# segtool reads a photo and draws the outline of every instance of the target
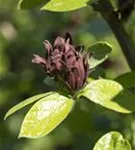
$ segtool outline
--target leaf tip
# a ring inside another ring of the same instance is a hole
[[[18,139],[22,138],[23,137],[19,134],[17,138]]]
[[[4,117],[4,121],[5,120],[7,119],[9,115],[8,112],[7,112]]]
[[[45,6],[44,6],[40,8],[40,11],[48,11],[53,12],[57,12],[57,11],[50,9],[49,9]]]
[[[46,4],[46,5],[41,7],[40,10],[41,11],[45,10],[49,11],[53,11],[51,10],[46,7],[47,3]]]
[[[44,7],[42,7],[41,6],[40,11],[43,11],[44,9]]]
[[[4,116],[4,122],[7,118],[7,115]]]
[[[27,136],[20,131],[20,132],[17,138],[19,139],[22,138],[29,138],[31,137]]]
[[[4,118],[5,121],[11,114],[10,110],[12,109],[9,109],[5,115]]]
[[[34,136],[30,134],[22,133],[21,130],[17,138],[19,139],[24,138],[35,139],[40,138],[46,135]]]
[[[30,138],[30,137],[23,135],[19,134],[17,138],[17,139],[26,138]]]

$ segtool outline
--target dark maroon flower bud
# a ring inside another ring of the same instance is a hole
[[[84,53],[84,51],[81,51],[85,48],[82,46],[76,46],[76,47],[72,45],[72,41],[71,37],[69,33],[67,33],[65,37],[65,39],[61,37],[57,37],[55,41],[53,46],[51,45],[49,41],[45,40],[44,43],[47,53],[45,58],[39,56],[35,54],[33,59],[32,60],[33,63],[41,64],[44,68],[47,74],[54,77],[55,78],[63,80],[63,81],[68,88],[73,91],[81,89],[84,85],[88,75],[88,70],[89,68],[87,58],[88,60],[88,54]]]

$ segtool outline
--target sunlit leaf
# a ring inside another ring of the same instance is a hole
[[[56,93],[54,94],[53,94],[43,98],[33,105],[33,106],[26,115],[23,121],[20,132],[19,137],[36,138],[38,138],[48,134],[50,132],[59,124],[65,119],[71,110],[73,106],[74,102],[73,100],[61,95],[57,93]]]
[[[56,11],[56,12],[69,11],[75,10],[80,8],[85,7],[87,6],[87,2],[90,0],[50,0],[48,3],[41,8],[43,10]]]
[[[110,109],[123,113],[130,113],[134,111],[135,111],[135,95],[132,94],[127,91],[123,91],[123,87],[118,83],[117,82],[110,80],[100,79],[92,82],[87,85],[86,86],[83,90],[81,94],[83,96],[94,102],[103,106]]]
[[[16,105],[10,109],[9,110],[6,114],[4,119],[6,119],[6,118],[20,109],[36,101],[42,98],[51,94],[53,93],[51,92],[47,93],[44,93],[36,95],[25,100]]]
[[[131,147],[129,142],[127,141],[129,140],[124,139],[122,135],[118,132],[113,131],[111,132],[110,132],[106,134],[99,139],[95,145],[93,150],[131,150]]]
[[[106,42],[98,42],[88,48],[88,51],[92,53],[92,55],[89,60],[89,63],[90,69],[94,68],[98,65],[105,61],[108,57],[108,55],[111,51],[112,50],[112,46]]]

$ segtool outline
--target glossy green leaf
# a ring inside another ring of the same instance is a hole
[[[134,111],[135,111],[135,95],[132,94],[127,91],[123,91],[123,87],[118,83],[114,81],[110,80],[101,79],[97,80],[96,80],[90,83],[85,87],[80,95],[85,97],[92,101],[105,107],[122,113],[130,113]]]
[[[61,95],[57,93],[55,93],[53,94],[48,96],[44,98],[43,98],[33,105],[33,106],[26,115],[23,121],[20,132],[19,137],[36,138],[38,138],[48,134],[50,132],[59,124],[65,119],[71,110],[73,106],[74,102],[73,100]]]
[[[87,2],[90,0],[50,0],[50,1],[40,9],[45,10],[46,10],[58,12],[69,11],[75,10],[80,8],[85,7],[87,6]]]
[[[42,98],[51,94],[53,93],[51,92],[47,93],[44,93],[36,95],[25,100],[16,105],[10,109],[9,110],[6,114],[4,119],[6,119],[6,118],[20,109],[36,101]]]
[[[90,69],[94,68],[103,62],[107,59],[109,54],[112,50],[112,46],[106,42],[98,42],[88,48],[88,51],[92,53],[92,55],[89,60],[89,63]]]
[[[118,132],[113,131],[111,132],[110,132],[106,134],[99,139],[95,145],[93,150],[131,150],[131,147],[129,142],[127,141],[129,140],[124,139],[122,135]]]
[[[135,71],[131,72],[129,72],[121,75],[114,80],[118,82],[125,88],[123,89],[128,89],[132,87],[135,87]]]
[[[28,0],[20,0],[18,4],[18,8],[21,9],[27,9],[35,7],[39,6],[38,5],[47,3],[49,0],[30,0],[32,1]]]

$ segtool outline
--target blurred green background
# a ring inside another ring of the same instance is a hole
[[[3,120],[4,116],[8,109],[23,100],[33,95],[52,90],[52,89],[43,82],[45,77],[43,70],[36,65],[31,63],[34,52],[42,56],[44,52],[44,47],[42,42],[46,39],[52,42],[58,36],[64,36],[64,33],[68,31],[72,34],[73,40],[75,44],[83,44],[86,48],[95,42],[102,40],[112,44],[113,50],[108,60],[104,64],[99,67],[99,73],[107,78],[112,79],[121,74],[130,71],[118,44],[113,34],[106,23],[99,14],[95,13],[90,7],[76,11],[66,13],[56,13],[44,11],[40,11],[37,9],[33,9],[25,11],[17,10],[17,0],[2,0],[0,3],[0,150],[83,150],[91,150],[97,140],[105,133],[111,131],[120,131],[131,143],[135,150],[135,114],[127,115],[117,113],[101,107],[86,100],[78,102],[75,108],[65,120],[52,132],[48,136],[38,139],[33,140],[29,139],[17,139],[20,126],[24,116],[30,107],[28,107],[18,112],[5,121]],[[130,35],[135,39],[135,14],[134,12],[128,21],[126,26],[125,26]]]

